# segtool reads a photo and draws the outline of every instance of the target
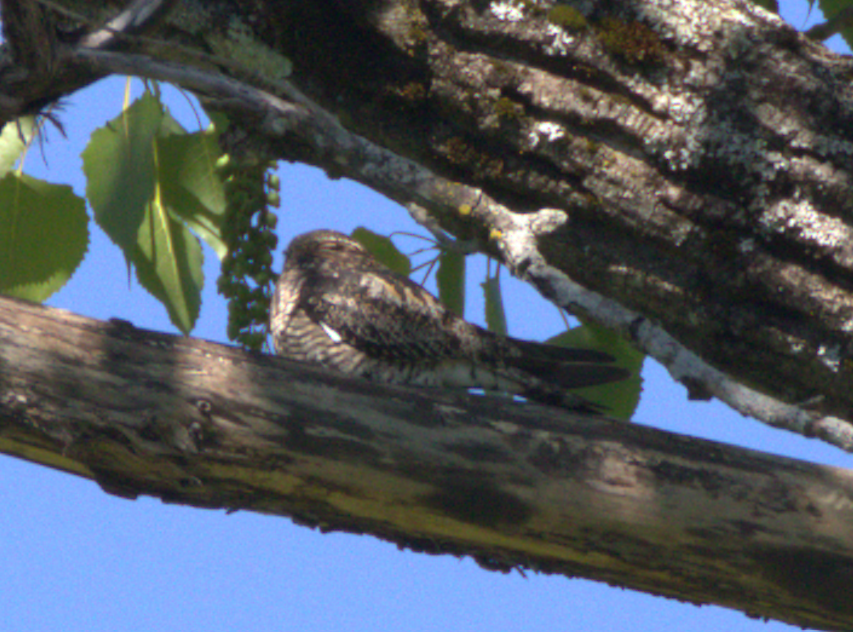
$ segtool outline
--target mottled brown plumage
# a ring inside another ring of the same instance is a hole
[[[522,395],[536,401],[586,411],[597,410],[595,406],[566,390],[625,379],[629,372],[612,365],[613,358],[601,352],[544,345],[498,336],[456,316],[423,288],[379,263],[356,241],[336,231],[318,230],[295,237],[285,252],[286,261],[273,298],[270,323],[277,355],[312,362],[381,382],[441,387],[482,388]]]

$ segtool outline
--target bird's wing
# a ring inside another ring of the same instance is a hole
[[[335,275],[322,275],[308,279],[302,287],[302,307],[310,319],[319,324],[334,342],[342,341],[375,359],[409,363],[438,364],[444,360],[481,358],[485,365],[515,369],[559,388],[578,388],[625,379],[630,372],[611,364],[615,358],[599,351],[551,346],[497,336],[463,320],[447,309],[430,293],[407,278],[384,268],[341,265]]]
[[[460,330],[466,323],[444,308],[434,296],[408,279],[393,272],[379,269],[339,269],[338,274],[319,277],[305,285],[303,306],[310,318],[325,328],[330,337],[337,335],[346,343],[362,351],[372,358],[398,361],[429,362],[460,356],[462,345]]]
[[[279,281],[275,286],[271,305],[270,328],[275,337],[278,333],[286,331],[288,326],[299,303],[304,277],[296,270],[286,270],[281,276]]]

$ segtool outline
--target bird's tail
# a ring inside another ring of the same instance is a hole
[[[630,376],[630,371],[614,365],[615,358],[606,353],[589,349],[561,347],[540,344],[519,340],[513,340],[522,353],[515,357],[508,358],[508,364],[533,376],[547,383],[563,389],[572,389],[600,385],[625,379]]]

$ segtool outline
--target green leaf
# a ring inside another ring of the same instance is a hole
[[[153,145],[163,119],[163,109],[158,100],[147,92],[118,116],[94,132],[82,155],[84,172],[87,179],[86,195],[93,209],[96,221],[115,244],[121,247],[129,266],[146,210],[155,192],[155,171]]]
[[[487,278],[485,282],[481,283],[484,292],[485,302],[485,317],[488,330],[504,336],[507,334],[507,327],[500,286],[499,276]]]
[[[0,134],[0,175],[4,175],[12,169],[33,137],[35,126],[35,120],[33,116],[25,116],[7,123]]]
[[[202,270],[203,256],[199,241],[182,222],[175,219],[168,209],[156,199],[146,207],[146,213],[140,228],[138,239],[132,251],[132,258],[139,282],[167,308],[171,322],[186,335],[191,331],[198,317],[201,301],[200,295],[204,280]]]
[[[172,135],[183,135],[187,133],[183,126],[171,114],[168,110],[164,110],[158,133],[158,136],[164,137]]]
[[[218,132],[206,131],[192,134],[172,135],[157,139],[158,175],[163,203],[198,235],[207,242],[216,253],[220,260],[227,254],[227,248],[221,236],[226,207],[226,201],[222,183],[215,169],[216,162],[222,154],[218,144]]]
[[[608,416],[629,421],[638,405],[642,388],[641,368],[645,356],[634,348],[618,334],[602,326],[592,323],[585,323],[550,339],[545,343],[559,346],[587,348],[599,350],[614,356],[616,365],[631,371],[631,377],[621,381],[572,391],[593,402],[603,405]]]
[[[363,227],[358,227],[352,233],[352,238],[359,242],[379,261],[391,269],[405,276],[409,275],[411,271],[411,263],[408,257],[400,252],[394,245],[388,237],[379,235]]]
[[[219,151],[214,152],[211,138],[202,133],[187,135],[177,121],[164,110],[157,97],[147,92],[120,115],[95,132],[83,154],[84,168],[87,178],[87,193],[98,223],[122,250],[129,265],[134,265],[140,283],[165,306],[174,325],[184,333],[190,333],[198,316],[203,275],[201,269],[203,257],[199,241],[188,229],[193,228],[208,241],[220,257],[226,254],[220,231],[225,205],[221,185],[212,170]]]
[[[73,193],[71,187],[44,182],[23,174],[7,173],[0,181],[0,293],[38,302],[44,301],[64,285],[82,261],[88,242],[88,221],[84,201]]]
[[[227,130],[230,123],[228,116],[219,110],[209,109],[203,106],[204,111],[211,123],[212,127],[214,127],[219,134]]]
[[[436,277],[440,302],[460,317],[464,317],[465,299],[466,262],[465,257],[461,252],[448,249],[442,251],[439,256],[439,265]]]

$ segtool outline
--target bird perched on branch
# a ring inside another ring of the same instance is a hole
[[[339,232],[319,229],[296,237],[285,250],[285,267],[277,283],[271,309],[270,325],[277,355],[318,364],[383,383],[438,387],[479,388],[517,394],[532,400],[586,412],[597,412],[599,407],[566,390],[612,382],[628,377],[629,372],[612,364],[614,358],[600,351],[544,345],[496,335],[456,316],[425,289],[377,261],[359,242]]]

